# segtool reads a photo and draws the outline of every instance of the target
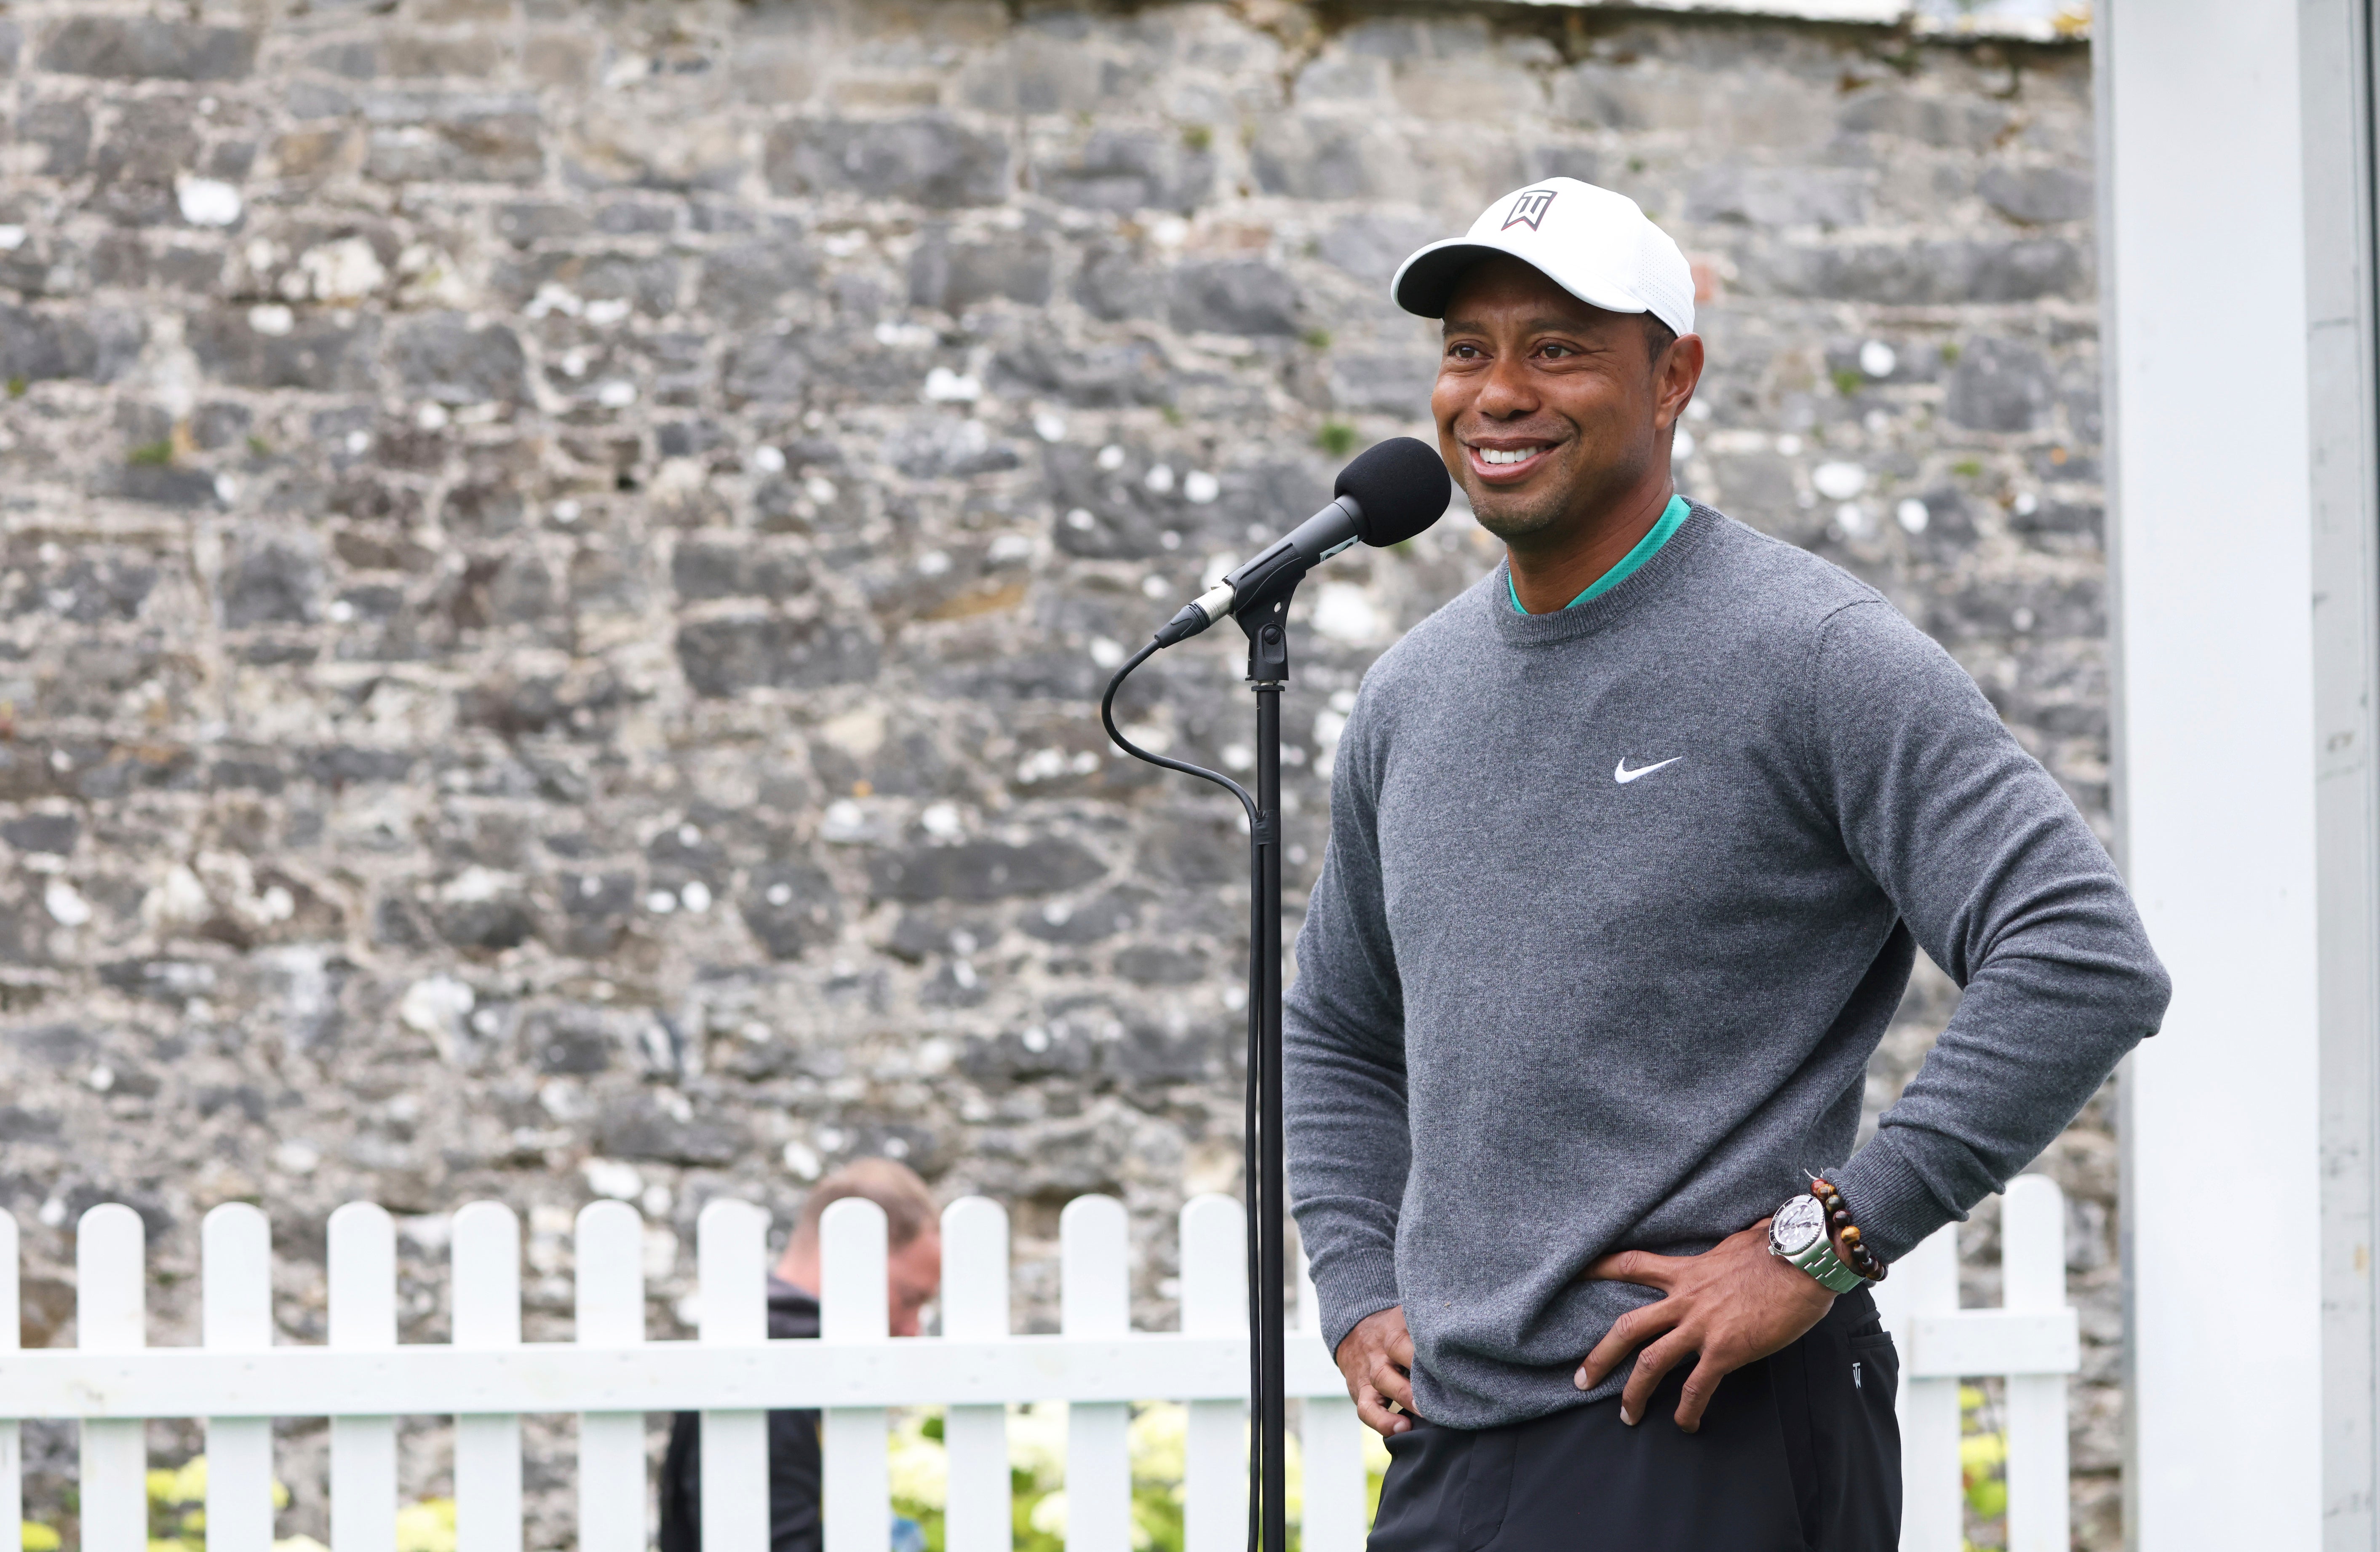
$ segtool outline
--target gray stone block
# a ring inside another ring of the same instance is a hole
[[[722,1116],[706,1112],[683,1120],[649,1094],[638,1094],[607,1105],[595,1130],[595,1145],[601,1154],[615,1158],[716,1167],[738,1163],[746,1157],[751,1145],[747,1134]]]
[[[1762,226],[1843,226],[1862,225],[1866,216],[1865,175],[1853,169],[1752,166],[1736,164],[1711,168],[1695,180],[1687,197],[1685,214],[1689,221],[1721,221]]]
[[[156,79],[198,82],[238,80],[251,72],[259,41],[252,30],[134,17],[71,17],[51,31],[37,58],[40,68],[64,74],[122,79]]]
[[[805,862],[774,862],[754,869],[739,898],[738,910],[747,926],[773,959],[795,959],[810,947],[832,942],[842,919],[836,886],[823,872]]]
[[[1164,274],[1142,260],[1134,249],[1121,244],[1099,244],[1084,251],[1073,288],[1074,299],[1098,318],[1108,321],[1153,317],[1160,311],[1164,296]]]
[[[979,240],[953,240],[947,227],[935,227],[924,235],[914,251],[909,268],[909,300],[913,306],[934,308],[955,315],[982,301],[1002,299],[1029,305],[1045,304],[1050,297],[1055,259],[1051,240],[1044,235],[1029,233],[998,233]]]
[[[1177,267],[1172,279],[1169,318],[1176,330],[1249,336],[1293,336],[1300,331],[1300,301],[1295,284],[1285,272],[1259,259],[1196,262]]]
[[[2054,385],[2046,361],[2039,351],[2019,342],[1985,337],[1967,345],[1951,373],[1945,398],[1945,413],[1953,423],[1985,431],[2010,433],[2038,429],[2055,402]]]
[[[763,167],[771,189],[781,195],[850,193],[874,200],[906,201],[931,209],[995,204],[1008,198],[1011,148],[996,132],[972,129],[939,114],[882,121],[798,119],[777,127],[768,138]]]
[[[2051,298],[2084,299],[2089,295],[2090,267],[2084,250],[2073,241],[2046,238],[2000,242],[1938,240],[1897,244],[1864,243],[1832,247],[1783,247],[1753,255],[1743,266],[1745,288],[1763,283],[1781,295],[1901,305],[1943,305],[2030,301]]]
[[[681,601],[693,602],[738,597],[785,599],[808,592],[812,585],[812,574],[804,554],[777,544],[760,545],[736,540],[688,539],[680,541],[673,552],[671,571],[674,589]]]
[[[983,841],[878,852],[868,862],[869,889],[875,898],[910,903],[950,900],[973,903],[1060,892],[1093,881],[1106,871],[1098,859],[1074,842],[1051,837],[1031,846]]]
[[[871,634],[862,626],[822,619],[790,619],[772,616],[693,621],[681,625],[676,635],[676,653],[687,681],[697,693],[707,697],[732,696],[754,688],[814,689],[868,680],[879,672],[879,649]]]
[[[248,311],[224,308],[195,313],[185,320],[185,336],[204,372],[212,379],[243,387],[353,392],[370,385],[381,322],[375,314],[298,312],[286,333],[260,333]]]
[[[62,179],[77,177],[88,167],[92,140],[92,127],[89,110],[82,102],[71,99],[47,99],[30,104],[16,116],[15,138],[20,147],[30,147],[39,154],[24,170],[29,174]]]
[[[0,824],[0,838],[20,852],[65,855],[72,852],[81,829],[80,818],[73,813],[33,813]]]
[[[1321,238],[1317,247],[1320,257],[1360,279],[1385,285],[1412,252],[1439,238],[1461,235],[1417,218],[1376,212],[1362,212],[1339,221]]]
[[[2036,225],[2079,220],[2090,214],[2094,207],[2093,181],[2085,175],[2059,167],[1996,165],[1985,170],[1978,183],[1978,192],[1994,209],[2015,221]]]
[[[1934,147],[1980,153],[1991,149],[2009,127],[2013,111],[2008,104],[1957,95],[1931,95],[1890,86],[1873,86],[1857,92],[1842,108],[1839,123],[1845,134],[1903,138]]]
[[[1121,345],[1093,345],[1086,350],[1070,350],[1053,340],[1034,339],[1011,350],[1002,350],[992,361],[992,376],[1003,385],[1010,384],[1091,409],[1110,409],[1125,405],[1171,405],[1177,389],[1164,356],[1145,339]]]
[[[1396,155],[1367,121],[1316,118],[1285,118],[1262,126],[1248,149],[1248,161],[1258,186],[1265,193],[1334,202],[1377,196],[1391,191],[1401,179]],[[1401,170],[1409,180],[1410,165]]]
[[[1214,189],[1216,156],[1205,145],[1186,144],[1182,135],[1095,129],[1077,149],[1037,160],[1033,169],[1033,187],[1039,192],[1066,205],[1123,213],[1153,208],[1189,212],[1207,200]]]
[[[722,390],[730,408],[786,403],[799,399],[810,378],[809,363],[791,335],[780,334],[754,337],[732,346],[722,360]]]
[[[400,383],[418,395],[447,405],[516,401],[527,394],[526,359],[518,338],[509,327],[492,324],[474,329],[461,313],[442,313],[402,324],[391,340],[389,357]]]
[[[817,263],[807,249],[789,237],[736,245],[710,254],[703,260],[698,287],[698,302],[703,309],[728,323],[746,326],[778,316],[788,295],[809,290],[817,279]]]
[[[138,354],[144,334],[135,317],[114,310],[71,313],[42,312],[0,303],[0,380],[43,381],[70,378],[109,381],[120,373]]]
[[[309,623],[320,617],[320,595],[325,580],[320,544],[309,531],[250,530],[238,537],[220,585],[222,617],[225,629],[237,629],[261,625]]]
[[[1427,416],[1437,373],[1437,358],[1426,348],[1397,352],[1332,352],[1326,363],[1332,403],[1342,409],[1385,413],[1409,417]]]
[[[584,1077],[601,1073],[613,1067],[617,1043],[601,1009],[567,1005],[557,1008],[534,1009],[523,1015],[516,1032],[521,1046],[536,1070],[548,1074]],[[572,880],[565,874],[564,894],[567,897]],[[598,886],[608,898],[609,878]],[[633,880],[620,879],[633,888]]]

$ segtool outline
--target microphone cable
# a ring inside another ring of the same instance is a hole
[[[1263,1388],[1259,1237],[1269,1205],[1261,1201],[1258,1100],[1263,1074],[1259,935],[1263,930],[1262,826],[1257,801],[1243,786],[1221,773],[1145,750],[1127,739],[1114,721],[1113,702],[1125,678],[1168,643],[1161,637],[1148,642],[1116,670],[1106,688],[1099,709],[1104,728],[1116,746],[1145,763],[1197,777],[1228,790],[1242,804],[1249,829],[1250,920],[1244,1130],[1244,1185],[1248,1201],[1244,1225],[1244,1251],[1250,1351],[1250,1398],[1247,1500],[1249,1552],[1262,1552],[1260,1538],[1266,1439],[1258,1407]]]

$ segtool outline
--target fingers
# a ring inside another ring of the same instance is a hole
[[[1355,1398],[1359,1420],[1384,1437],[1391,1437],[1412,1427],[1411,1418],[1390,1411],[1385,1399],[1378,1391],[1366,1387]]]
[[[1392,1363],[1382,1363],[1376,1367],[1367,1378],[1369,1387],[1408,1411],[1415,1410],[1409,1373]]]
[[[1415,1347],[1409,1331],[1402,1327],[1387,1350],[1387,1356],[1390,1363],[1402,1369],[1411,1370],[1415,1357]]]
[[[1666,1300],[1637,1309],[1618,1319],[1587,1356],[1574,1377],[1574,1384],[1583,1391],[1601,1383],[1633,1350],[1675,1326],[1679,1318],[1673,1301]]]
[[[1646,1348],[1639,1356],[1621,1396],[1621,1416],[1624,1424],[1633,1426],[1644,1415],[1652,1395],[1664,1375],[1692,1350],[1691,1341],[1674,1332]]]
[[[1705,1354],[1683,1384],[1681,1402],[1674,1415],[1676,1423],[1682,1431],[1690,1434],[1697,1432],[1705,1411],[1727,1371]]]
[[[1641,1251],[1623,1251],[1603,1257],[1592,1264],[1582,1276],[1587,1279],[1630,1282],[1669,1290],[1676,1270],[1676,1263],[1695,1259],[1691,1257],[1666,1257]]]

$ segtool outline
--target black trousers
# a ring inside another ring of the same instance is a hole
[[[1696,1434],[1683,1434],[1671,1420],[1690,1362],[1666,1375],[1645,1417],[1634,1428],[1621,1423],[1617,1397],[1506,1427],[1467,1432],[1422,1423],[1387,1442],[1392,1461],[1385,1476],[1370,1552],[1895,1552],[1900,1519],[1900,1444],[1894,1408],[1900,1360],[1865,1289],[1854,1289],[1796,1344],[1724,1377]]]

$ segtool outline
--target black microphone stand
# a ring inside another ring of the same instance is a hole
[[[1249,1546],[1252,1552],[1287,1552],[1285,1458],[1285,1176],[1282,1143],[1282,846],[1281,814],[1281,696],[1289,676],[1286,610],[1306,567],[1300,565],[1265,580],[1253,599],[1241,600],[1233,617],[1248,639],[1247,681],[1257,699],[1256,793],[1221,774],[1139,749],[1122,734],[1113,718],[1113,699],[1125,678],[1165,642],[1154,640],[1119,668],[1102,696],[1101,720],[1112,742],[1134,757],[1223,786],[1242,801],[1250,830],[1251,910],[1245,1152],[1250,1268],[1251,1401],[1255,1425],[1249,1469]]]

